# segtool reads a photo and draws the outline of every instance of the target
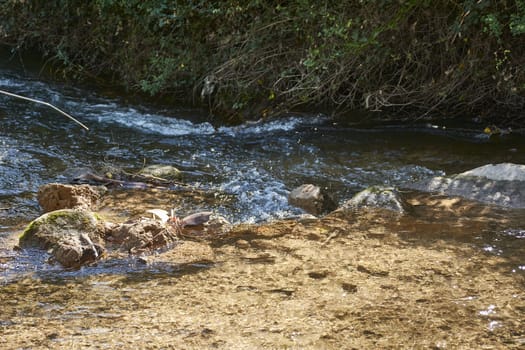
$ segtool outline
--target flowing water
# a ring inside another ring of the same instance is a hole
[[[198,188],[221,191],[236,196],[235,206],[212,208],[234,222],[257,222],[292,216],[301,212],[287,204],[287,195],[292,188],[304,183],[315,183],[327,189],[340,204],[357,192],[371,185],[401,186],[405,183],[439,175],[458,173],[484,164],[506,162],[525,163],[525,138],[517,136],[494,140],[483,134],[481,125],[474,125],[469,128],[419,124],[408,126],[380,126],[361,128],[320,115],[308,116],[291,116],[280,120],[253,122],[233,127],[214,127],[201,111],[170,109],[157,109],[115,98],[107,98],[88,90],[75,88],[69,85],[49,83],[24,75],[20,71],[5,68],[0,74],[0,89],[48,102],[72,114],[90,128],[88,132],[49,107],[6,96],[0,94],[0,232],[6,236],[40,214],[35,195],[40,185],[51,182],[67,182],[82,169],[98,170],[113,166],[136,172],[148,164],[170,164],[184,171],[185,181]],[[509,232],[512,238],[522,239],[524,227],[501,227],[497,233]],[[181,212],[190,212],[201,208],[176,208]]]
[[[294,115],[278,120],[254,122],[232,127],[215,126],[202,111],[155,107],[124,97],[109,98],[90,90],[40,80],[13,68],[0,67],[0,89],[48,102],[72,114],[91,129],[87,132],[49,107],[0,95],[0,253],[4,257],[18,254],[11,250],[12,237],[41,212],[35,197],[39,186],[51,182],[67,182],[81,169],[101,170],[110,167],[124,168],[132,173],[149,164],[169,164],[184,171],[184,181],[198,188],[230,194],[236,201],[216,208],[195,208],[190,205],[177,209],[180,213],[203,209],[213,209],[235,223],[258,223],[292,216],[302,213],[287,204],[287,195],[292,188],[304,183],[313,183],[323,186],[340,204],[370,185],[402,186],[406,183],[440,175],[453,174],[489,163],[511,162],[525,164],[525,137],[512,135],[495,140],[482,133],[482,125],[473,124],[468,126],[414,124],[409,126],[378,125],[365,127],[320,115]],[[507,256],[513,262],[508,267],[509,273],[523,273],[525,269],[525,220],[520,210],[495,209],[482,219],[494,224],[458,226],[458,222],[467,218],[437,216],[434,222],[431,215],[423,222],[405,222],[404,230],[418,224],[420,235],[469,243],[488,254]],[[63,271],[55,276],[65,280],[71,277],[96,275],[111,270],[111,266],[100,266],[82,271]],[[6,282],[24,274],[29,270],[27,262],[10,272],[4,269]],[[137,267],[123,264],[132,281]],[[146,272],[141,278],[149,279]]]

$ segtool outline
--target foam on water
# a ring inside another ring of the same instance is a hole
[[[258,134],[265,134],[277,132],[288,132],[296,129],[299,127],[306,125],[317,125],[325,122],[329,120],[329,118],[323,115],[316,115],[318,116],[304,117],[306,116],[296,117],[295,116],[274,120],[261,120],[250,122],[234,127],[219,127],[218,132],[232,136]]]
[[[97,114],[97,122],[102,123],[117,124],[121,126],[132,128],[144,132],[157,134],[167,136],[178,136],[195,134],[198,135],[208,135],[216,132],[211,124],[206,122],[202,123],[194,123],[190,121],[162,115],[146,113],[142,113],[132,108],[125,109],[121,108],[116,110],[106,110]]]
[[[220,186],[220,190],[235,195],[238,202],[238,212],[236,216],[231,219],[235,222],[246,222],[253,223],[261,221],[290,216],[298,213],[298,209],[289,206],[287,196],[289,191],[283,182],[277,180],[273,176],[263,169],[251,164],[243,170],[236,170],[228,174],[228,179]]]
[[[248,122],[242,125],[233,127],[221,127],[216,129],[208,122],[194,122],[181,118],[176,115],[165,115],[139,111],[134,108],[123,106],[114,100],[92,96],[85,97],[83,92],[71,89],[71,93],[79,96],[68,96],[47,84],[39,81],[4,78],[0,80],[0,87],[5,86],[11,88],[9,92],[20,94],[27,97],[50,103],[69,112],[82,121],[89,124],[87,119],[104,124],[112,124],[137,130],[143,133],[148,133],[166,136],[202,135],[220,134],[235,137],[246,135],[268,134],[278,132],[289,132],[305,125],[316,125],[326,122],[329,118],[323,115],[308,117],[303,116],[283,118],[276,120]]]
[[[20,88],[24,86],[24,85],[22,82],[14,80],[7,78],[0,78],[0,87],[4,89],[5,88]]]
[[[172,116],[140,112],[132,108],[123,108],[113,104],[100,104],[91,107],[91,116],[95,118],[97,122],[114,124],[135,129],[141,132],[145,132],[167,136],[202,135],[221,134],[233,137],[272,133],[279,132],[288,132],[305,125],[315,125],[326,121],[328,119],[323,116],[309,117],[290,117],[277,120],[250,122],[239,126],[231,127],[221,127],[216,129],[208,122],[195,123],[191,121]]]

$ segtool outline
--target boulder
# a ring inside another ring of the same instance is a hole
[[[525,165],[521,165],[509,163],[502,163],[500,164],[490,164],[483,166],[449,177],[435,177],[431,179],[412,184],[407,185],[407,187],[426,192],[435,192],[444,194],[448,196],[457,196],[476,201],[486,203],[512,208],[525,208]]]
[[[90,211],[83,209],[63,209],[44,214],[30,223],[19,239],[19,244],[21,248],[32,247],[36,247],[49,250],[54,259],[66,267],[74,267],[97,260],[104,252],[103,244],[104,226],[95,214]]]
[[[291,191],[288,197],[289,204],[300,208],[313,215],[318,215],[335,210],[337,206],[330,196],[323,192],[320,187],[312,184],[304,184]]]
[[[45,213],[57,210],[64,209],[80,208],[94,210],[101,196],[105,189],[88,185],[70,185],[53,183],[40,186],[37,197],[39,204]]]
[[[408,206],[395,188],[378,186],[372,186],[358,193],[351,199],[347,201],[343,204],[342,209],[350,209],[373,208],[385,209],[399,213],[405,213]]]

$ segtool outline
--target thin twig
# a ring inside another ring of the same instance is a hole
[[[47,106],[57,111],[73,121],[82,127],[87,130],[89,130],[89,128],[78,120],[73,117],[72,116],[53,105],[47,102],[42,101],[19,95],[9,92],[0,89],[0,93],[3,94],[13,97],[21,99],[40,104]]]

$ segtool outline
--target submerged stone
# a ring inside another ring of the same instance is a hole
[[[174,248],[158,254],[152,255],[148,260],[149,263],[160,263],[178,265],[203,263],[211,263],[215,262],[215,253],[209,244],[203,242],[181,241]]]
[[[155,164],[147,166],[141,170],[140,175],[149,175],[168,180],[173,180],[180,179],[182,176],[181,171],[175,167],[168,165]]]
[[[304,210],[308,213],[315,215],[319,215],[325,213],[335,210],[337,206],[330,196],[322,191],[320,187],[312,184],[304,184],[291,191],[288,197],[288,200],[290,204]]]

